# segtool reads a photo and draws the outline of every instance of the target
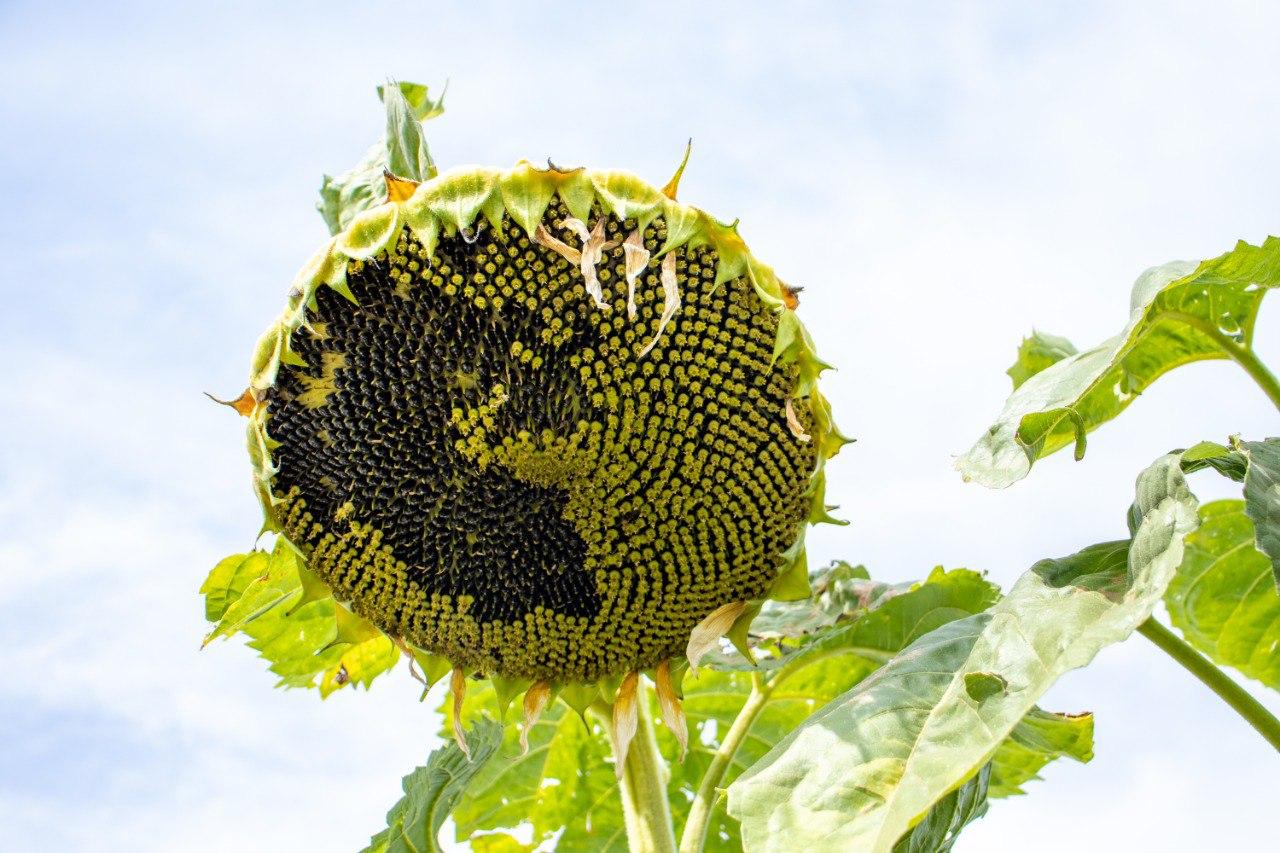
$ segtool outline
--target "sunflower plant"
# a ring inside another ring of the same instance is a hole
[[[392,82],[378,90],[387,114],[384,135],[351,170],[323,180],[319,210],[332,234],[292,281],[283,310],[255,346],[246,390],[226,403],[245,418],[253,487],[264,514],[258,548],[220,560],[202,585],[210,640],[244,634],[283,687],[316,689],[321,696],[370,684],[398,665],[439,701],[445,744],[412,774],[369,851],[439,850],[445,822],[473,850],[943,850],[997,798],[1022,794],[1052,760],[1092,758],[1092,715],[1045,712],[1035,703],[1057,677],[1138,630],[1182,662],[1280,748],[1280,722],[1209,660],[1231,666],[1273,688],[1280,686],[1280,439],[1199,444],[1164,456],[1140,474],[1126,538],[1034,565],[1006,594],[975,570],[935,568],[917,583],[884,584],[849,562],[810,569],[804,545],[807,525],[838,522],[825,500],[826,462],[847,443],[818,384],[827,366],[798,317],[799,292],[751,252],[737,229],[677,197],[686,158],[661,188],[626,172],[529,164],[437,170],[423,128],[444,106],[425,86]],[[958,464],[967,479],[1002,487],[1025,475],[1037,458],[1084,439],[1165,371],[1196,358],[1235,358],[1280,407],[1280,386],[1250,348],[1260,298],[1280,281],[1280,240],[1201,263],[1160,266],[1138,280],[1130,322],[1118,337],[1082,354],[1063,338],[1038,333],[1024,342],[1011,373],[1016,388],[999,420]],[[1207,467],[1243,483],[1243,499],[1198,506],[1185,475]],[[1150,617],[1162,599],[1186,642]]]

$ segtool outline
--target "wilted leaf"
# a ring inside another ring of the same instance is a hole
[[[437,173],[428,151],[421,123],[444,112],[442,100],[432,101],[428,96],[427,87],[418,84],[402,82],[394,86],[377,88],[386,110],[386,132],[381,140],[368,149],[360,161],[354,168],[335,177],[324,176],[317,207],[332,235],[342,231],[358,213],[383,203],[386,199],[385,169],[397,176],[417,181],[426,181]]]
[[[1248,467],[1244,482],[1245,512],[1252,521],[1255,527],[1257,549],[1270,558],[1275,585],[1280,588],[1280,438],[1269,438],[1260,442],[1238,442],[1238,449],[1248,457]]]
[[[1138,501],[1142,519],[1128,552],[1126,587],[1119,597],[1096,591],[1112,584],[1095,582],[1085,572],[1026,572],[1007,596],[989,610],[951,622],[920,638],[884,667],[814,714],[729,787],[728,813],[740,819],[745,846],[760,850],[793,849],[822,844],[825,848],[888,851],[912,825],[950,791],[976,773],[1061,673],[1087,664],[1101,648],[1124,639],[1149,616],[1183,557],[1182,537],[1196,525],[1196,503],[1185,484],[1177,454],[1159,459],[1138,478]],[[1008,683],[1004,691],[976,701],[966,689],[966,676],[974,672],[997,674]],[[1061,586],[1046,581],[1046,576],[1073,578]]]
[[[878,591],[872,611],[849,608],[852,617],[838,623],[834,620],[780,647],[766,644],[776,656],[763,658],[758,671],[769,677],[785,666],[788,676],[772,685],[769,699],[748,731],[720,785],[725,787],[818,709],[868,676],[884,661],[936,627],[986,610],[999,596],[998,589],[978,573],[964,569],[935,569],[925,581],[916,584],[876,585],[859,577],[846,579]],[[684,709],[695,732],[684,764],[673,764],[670,803],[678,825],[683,823],[704,773],[753,688],[748,665],[739,658],[731,662],[728,655],[717,663],[708,662],[697,677],[687,677],[684,684]],[[741,850],[737,821],[726,815],[722,801],[712,809],[706,850]],[[817,597],[832,586],[830,573],[820,570],[813,579]],[[1029,779],[1047,762],[1070,751],[1050,749],[1021,781]],[[677,747],[661,729],[657,735],[665,755],[675,757]],[[1057,717],[1037,710],[1034,714]],[[1035,740],[1029,732],[1022,739]]]
[[[422,84],[400,81],[398,87],[412,113],[421,123],[443,114],[444,110],[444,91],[438,99],[431,99],[429,87]],[[375,87],[380,100],[385,100],[384,86]]]
[[[1164,597],[1172,621],[1186,640],[1217,663],[1233,667],[1275,689],[1280,689],[1280,597],[1272,580],[1272,568],[1267,557],[1255,547],[1255,531],[1242,500],[1224,500],[1207,503],[1200,509],[1201,527],[1186,539],[1186,554]]]
[[[1065,358],[1026,379],[1008,399],[996,424],[957,462],[957,469],[967,478],[990,487],[1005,487],[1026,476],[1034,462],[1068,445],[1076,444],[1077,456],[1083,455],[1085,434],[1119,414],[1133,399],[1164,373],[1180,365],[1199,360],[1226,358],[1220,340],[1236,346],[1250,346],[1258,307],[1266,290],[1280,285],[1280,239],[1269,237],[1259,248],[1240,241],[1232,251],[1203,263],[1175,262],[1146,271],[1133,286],[1130,321],[1119,335],[1089,350]]]
[[[1017,725],[996,751],[990,762],[991,776],[988,794],[989,798],[999,798],[1027,793],[1021,787],[1028,782],[1040,779],[1039,771],[1051,761],[1065,756],[1085,764],[1093,758],[1094,719],[1091,713],[1073,714],[1050,713],[1034,707]]]
[[[865,566],[851,566],[844,562],[836,562],[811,572],[809,579],[811,593],[809,597],[798,601],[779,601],[771,599],[765,601],[760,612],[752,622],[749,629],[750,636],[758,638],[777,638],[798,637],[830,625],[837,621],[873,607],[889,585],[871,581]],[[902,592],[909,585],[902,585]]]
[[[442,850],[438,841],[439,830],[453,807],[475,777],[483,770],[494,756],[503,738],[502,725],[482,717],[466,734],[471,756],[470,760],[456,744],[449,742],[431,754],[426,764],[405,777],[402,784],[405,796],[392,807],[387,816],[388,828],[374,836],[363,853],[419,853]]]

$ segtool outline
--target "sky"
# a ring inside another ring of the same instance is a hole
[[[812,531],[809,559],[862,561],[885,581],[921,577],[936,564],[982,569],[1006,586],[1036,560],[1122,536],[1135,474],[1167,449],[1234,434],[1277,434],[1277,414],[1239,369],[1224,361],[1193,365],[1165,378],[1092,439],[1084,462],[1059,454],[1004,492],[963,484],[950,465],[994,419],[1009,389],[1005,370],[1021,337],[1035,327],[1092,346],[1125,323],[1130,284],[1147,267],[1177,258],[1202,259],[1280,231],[1279,9],[1256,3],[665,3],[82,3],[2,1],[0,7],[0,361],[5,370],[0,445],[0,848],[112,851],[358,850],[379,827],[404,775],[434,747],[437,719],[403,671],[321,703],[314,693],[276,691],[260,660],[236,642],[197,651],[206,627],[197,588],[217,558],[251,547],[258,524],[239,419],[201,395],[239,393],[253,341],[279,310],[293,273],[328,234],[313,207],[320,176],[350,167],[382,128],[374,86],[388,76],[450,86],[446,115],[427,126],[437,163],[507,166],[522,158],[629,170],[661,184],[694,138],[680,198],[740,224],[755,253],[804,290],[801,314],[835,371],[823,383],[842,429],[859,440],[831,464],[829,494],[851,526]],[[1025,798],[1000,802],[962,838],[958,851],[1243,849],[1280,835],[1275,793],[1280,758],[1186,673],[1137,636],[1063,679],[1040,703],[1051,710],[1096,712],[1096,757],[1090,765],[1053,764]],[[1258,350],[1280,366],[1280,308],[1263,304]],[[1201,498],[1228,496],[1227,486],[1199,479]]]

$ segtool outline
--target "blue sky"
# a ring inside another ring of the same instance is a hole
[[[811,558],[862,560],[884,579],[917,578],[937,563],[983,569],[1006,585],[1035,560],[1122,535],[1133,475],[1165,449],[1234,432],[1276,434],[1276,413],[1229,363],[1198,364],[1159,383],[1120,420],[1095,434],[1083,463],[1056,456],[1008,492],[963,485],[949,464],[990,422],[1008,390],[1004,370],[1020,337],[1035,325],[1090,345],[1122,326],[1131,282],[1146,267],[1175,258],[1205,258],[1280,230],[1278,13],[1253,4],[1029,4],[683,3],[611,4],[39,3],[0,2],[0,249],[0,362],[8,367],[0,432],[0,643],[6,651],[0,690],[0,848],[110,850],[353,850],[365,841],[397,794],[399,778],[432,748],[435,722],[404,675],[383,679],[369,695],[281,694],[249,650],[228,644],[196,653],[205,626],[195,589],[218,556],[250,546],[257,524],[237,419],[199,395],[242,389],[250,345],[278,310],[291,275],[326,233],[312,206],[321,173],[349,167],[381,127],[373,86],[387,76],[451,85],[447,114],[428,128],[438,163],[507,165],[519,158],[630,169],[659,183],[671,174],[688,136],[696,141],[681,197],[741,225],[754,250],[805,291],[802,315],[837,372],[826,382],[842,427],[860,440],[831,467],[831,493],[853,525],[814,533]],[[1052,766],[1028,798],[1000,803],[964,838],[960,850],[1223,849],[1278,835],[1273,787],[1280,765],[1248,728],[1139,638],[1109,651],[1053,689],[1046,708],[1097,711],[1097,757],[1089,767]],[[1264,305],[1258,346],[1280,365],[1280,309]],[[1202,496],[1227,494],[1204,480]]]

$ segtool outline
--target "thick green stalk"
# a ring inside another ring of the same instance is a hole
[[[722,741],[706,771],[693,801],[681,836],[680,853],[699,853],[703,850],[710,819],[715,803],[719,786],[732,762],[734,756],[760,712],[769,700],[772,689],[758,674],[753,674],[752,691]]]
[[[1265,738],[1276,750],[1280,752],[1280,721],[1249,693],[1203,655],[1175,635],[1167,628],[1152,617],[1138,627],[1138,631],[1204,683]]]
[[[1245,370],[1276,407],[1280,410],[1280,381],[1255,354],[1251,347],[1240,343],[1223,333],[1212,324],[1199,317],[1172,311],[1171,315],[1193,327],[1207,336],[1229,357]]]
[[[1280,409],[1280,381],[1268,369],[1250,348],[1236,346],[1237,353],[1232,355],[1239,365],[1245,369],[1278,409]]]
[[[620,792],[629,850],[633,853],[675,853],[676,849],[672,818],[667,797],[667,768],[658,747],[652,724],[647,686],[642,679],[637,688],[637,731],[630,744],[620,780]],[[607,718],[608,710],[601,715]]]

